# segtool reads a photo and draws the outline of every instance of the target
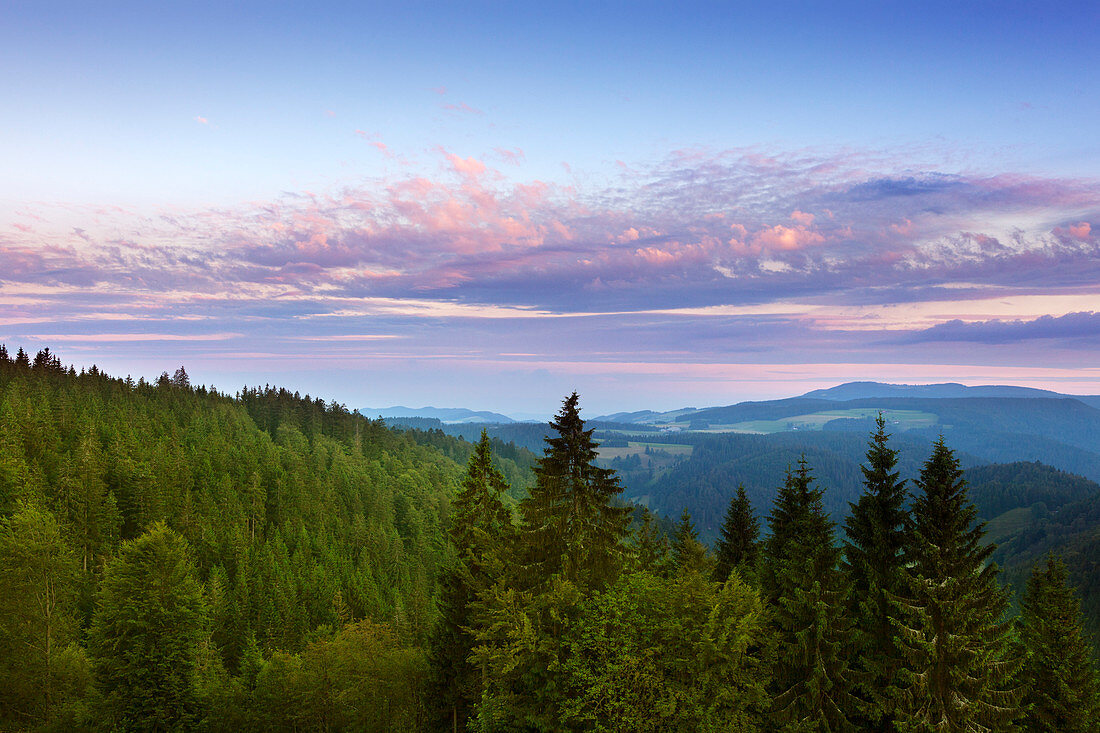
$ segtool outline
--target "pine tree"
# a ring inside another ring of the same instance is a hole
[[[641,526],[636,529],[634,538],[633,551],[633,569],[650,573],[659,577],[668,577],[671,573],[671,566],[670,545],[667,537],[659,528],[652,512],[643,506]]]
[[[770,536],[764,541],[761,578],[764,594],[772,603],[773,649],[772,687],[774,717],[778,725],[800,730],[843,731],[854,729],[849,717],[860,706],[852,694],[850,675],[846,659],[852,633],[845,612],[847,589],[845,579],[838,569],[839,551],[834,538],[834,526],[825,513],[822,504],[823,491],[812,486],[813,478],[803,457],[796,472],[788,472],[769,518]]]
[[[685,573],[699,573],[707,562],[706,549],[698,540],[698,534],[693,523],[689,512],[684,509],[677,525],[671,546],[673,563],[677,573],[681,575]]]
[[[891,710],[899,694],[897,676],[902,663],[901,654],[894,640],[895,599],[905,593],[904,549],[907,521],[905,482],[896,470],[898,452],[889,447],[884,418],[880,412],[866,455],[866,463],[861,467],[865,490],[857,503],[853,504],[845,526],[844,567],[851,583],[849,606],[855,634],[851,655],[853,666],[859,673],[863,698],[871,704],[868,709],[878,721],[873,730],[893,731]]]
[[[721,586],[700,573],[687,571],[674,578],[662,578],[645,571],[623,573],[618,580],[602,592],[583,598],[577,617],[566,630],[567,659],[563,665],[563,683],[568,691],[562,706],[562,716],[550,730],[655,732],[682,731],[723,731],[751,733],[759,729],[760,709],[766,705],[764,686],[766,675],[757,654],[759,641],[764,632],[764,608],[755,590],[736,576]]]
[[[176,387],[182,389],[190,389],[190,378],[182,364],[174,373],[171,379],[171,384]]]
[[[558,435],[546,438],[546,449],[535,470],[536,482],[520,505],[521,523],[512,575],[495,584],[479,599],[477,660],[485,672],[476,724],[487,729],[510,725],[520,729],[553,730],[560,724],[563,699],[561,672],[568,652],[562,638],[582,598],[591,591],[604,589],[619,576],[626,556],[625,537],[630,508],[611,504],[622,489],[613,471],[595,466],[597,445],[579,415],[577,393],[566,398],[551,427]]]
[[[481,680],[479,671],[469,660],[475,645],[473,607],[479,595],[484,594],[495,579],[490,564],[491,556],[510,540],[511,514],[500,499],[509,488],[501,473],[493,464],[489,437],[484,429],[467,466],[467,472],[453,504],[452,521],[449,533],[458,558],[445,572],[441,581],[439,605],[441,614],[429,643],[432,678],[428,686],[438,714],[437,724],[442,728],[466,730],[466,722],[480,697]]]
[[[63,540],[61,529],[51,513],[25,505],[14,515],[0,520],[0,676],[3,692],[0,696],[0,719],[22,728],[52,721],[63,693],[63,676],[59,662],[68,643],[75,640],[78,634],[76,614],[76,560]]]
[[[902,731],[1000,731],[1009,726],[1017,711],[1009,680],[1014,668],[1007,653],[1006,593],[997,585],[997,567],[987,562],[995,546],[983,544],[984,524],[975,524],[976,510],[968,498],[966,484],[957,458],[940,437],[915,484],[919,491],[912,506],[912,524],[907,543],[906,558],[912,580],[906,613],[896,619],[909,683],[896,712],[896,727]]]
[[[1021,728],[1028,733],[1097,733],[1100,729],[1100,681],[1083,631],[1079,600],[1067,583],[1066,567],[1060,558],[1050,554],[1044,563],[1036,565],[1028,582],[1018,622],[1020,639],[1024,647],[1025,659],[1020,675],[1025,713]]]
[[[558,436],[545,438],[547,445],[535,471],[536,483],[520,506],[524,530],[524,542],[534,583],[544,583],[559,572],[570,582],[582,586],[602,586],[613,579],[621,567],[624,551],[623,545],[630,509],[612,504],[622,489],[613,470],[596,466],[597,444],[592,438],[593,429],[586,430],[578,408],[579,397],[575,391],[563,401],[563,407],[550,425]]]
[[[139,538],[123,544],[117,557],[106,568],[89,637],[89,646],[106,716],[118,730],[170,730],[186,727],[197,711],[197,670],[205,635],[205,613],[201,585],[197,582],[186,541],[160,522]]]
[[[63,515],[72,528],[84,572],[88,572],[96,557],[104,555],[117,539],[122,520],[115,498],[107,486],[105,460],[93,427],[89,424],[81,436],[75,454],[67,461],[61,484],[61,497]]]
[[[716,561],[714,579],[719,582],[725,582],[733,569],[743,566],[751,568],[756,561],[759,523],[753,512],[743,485],[739,484],[735,498],[731,500],[724,519],[716,549]]]

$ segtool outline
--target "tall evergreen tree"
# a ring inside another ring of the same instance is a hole
[[[547,445],[535,471],[536,483],[520,506],[523,522],[524,544],[535,584],[543,583],[559,572],[570,582],[583,586],[601,586],[613,579],[621,567],[624,549],[623,543],[631,509],[611,503],[623,491],[614,471],[596,466],[597,444],[592,438],[593,429],[586,430],[578,408],[579,397],[575,391],[564,400],[562,409],[549,425],[558,435],[545,438]]]
[[[1079,600],[1068,584],[1066,568],[1061,559],[1052,554],[1034,568],[1021,604],[1021,612],[1018,622],[1020,640],[1024,647],[1025,660],[1020,675],[1025,715],[1021,727],[1028,733],[1097,733],[1100,729],[1100,681],[1083,632]]]
[[[500,726],[551,731],[560,725],[563,693],[561,674],[568,652],[562,638],[584,595],[607,587],[621,573],[626,553],[624,541],[630,509],[611,503],[621,490],[615,472],[595,466],[597,445],[579,415],[577,393],[568,396],[551,426],[557,436],[547,438],[544,453],[535,470],[536,482],[520,506],[522,522],[517,544],[518,573],[487,591],[478,614],[479,634],[476,658],[486,672],[478,712],[478,725],[492,729]]]
[[[898,452],[889,447],[884,417],[879,413],[862,470],[864,491],[857,503],[853,504],[845,526],[844,567],[852,584],[849,604],[855,635],[852,651],[853,668],[857,670],[863,697],[869,704],[868,711],[877,721],[871,728],[881,731],[893,730],[892,709],[899,695],[897,677],[902,664],[901,654],[894,639],[895,631],[893,619],[897,614],[896,599],[904,595],[906,587],[904,549],[908,519],[905,484],[896,470]]]
[[[1014,668],[1007,651],[1006,593],[997,585],[997,567],[987,562],[995,546],[983,544],[984,524],[976,524],[976,509],[968,499],[967,486],[957,458],[940,437],[915,483],[919,491],[912,506],[912,525],[905,554],[912,579],[908,612],[897,619],[900,627],[898,636],[910,681],[896,712],[897,728],[902,731],[1004,731],[1018,714],[1009,680]]]
[[[13,516],[0,519],[0,675],[2,691],[0,695],[0,728],[11,724],[20,728],[52,723],[65,693],[64,661],[68,644],[76,639],[78,631],[75,596],[77,568],[72,552],[64,543],[61,530],[51,513],[25,505]]]
[[[672,546],[673,563],[678,574],[691,573],[700,573],[707,563],[706,547],[699,542],[697,531],[691,519],[690,513],[685,508],[677,524]]]
[[[783,730],[842,731],[854,729],[850,718],[860,705],[854,696],[846,657],[852,633],[846,616],[847,584],[838,567],[840,553],[834,537],[834,526],[822,506],[823,491],[814,487],[812,475],[803,457],[794,473],[789,471],[769,517],[770,536],[764,541],[761,579],[764,593],[772,605],[773,646],[772,691],[774,717]]]
[[[670,545],[667,536],[661,531],[652,513],[643,506],[641,527],[636,528],[634,536],[632,569],[646,572],[659,577],[668,577],[671,573]]]
[[[440,617],[429,644],[432,677],[429,683],[429,694],[435,701],[441,728],[466,730],[466,722],[480,696],[480,673],[470,660],[475,644],[473,606],[479,595],[485,593],[494,580],[490,558],[510,540],[511,514],[500,499],[509,487],[493,462],[489,437],[484,429],[467,466],[467,472],[453,504],[452,521],[449,532],[457,556],[453,565],[445,571],[440,588]]]
[[[115,730],[174,730],[188,727],[197,712],[197,675],[205,634],[205,610],[201,586],[197,581],[186,540],[160,522],[139,538],[124,544],[115,560],[108,564],[100,590],[89,638],[97,685],[103,698],[103,712]]]
[[[752,567],[756,560],[759,529],[759,523],[754,514],[743,484],[739,484],[735,497],[731,500],[725,516],[716,547],[714,579],[720,582],[725,582],[732,570],[741,566]]]

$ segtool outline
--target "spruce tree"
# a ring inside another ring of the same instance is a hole
[[[558,435],[545,438],[547,445],[535,469],[536,483],[520,506],[523,521],[524,545],[533,583],[543,583],[559,573],[575,585],[600,587],[613,579],[621,567],[624,550],[623,543],[631,509],[611,503],[622,490],[614,471],[596,466],[597,444],[592,438],[593,429],[586,430],[578,408],[579,397],[575,391],[564,400],[562,409],[549,425]]]
[[[731,500],[725,516],[716,547],[714,579],[719,582],[725,582],[733,570],[743,565],[751,568],[756,561],[759,523],[754,515],[743,484],[739,484],[735,498]]]
[[[62,531],[53,515],[34,506],[24,506],[11,517],[0,518],[0,680],[0,729],[30,728],[53,722],[65,692],[64,658],[67,645],[78,637],[76,598],[77,565],[72,553],[63,540]]]
[[[1068,585],[1066,568],[1061,559],[1049,554],[1044,563],[1036,565],[1028,582],[1018,622],[1020,640],[1024,647],[1025,659],[1020,675],[1025,713],[1021,728],[1028,733],[1097,733],[1100,729],[1100,681],[1083,631],[1079,600]]]
[[[983,544],[984,524],[975,524],[977,510],[967,497],[967,486],[957,458],[940,437],[916,482],[918,492],[912,506],[912,523],[905,554],[911,577],[907,612],[896,619],[909,682],[896,712],[896,727],[902,731],[1004,731],[1018,713],[1009,680],[1014,668],[1007,652],[1006,593],[997,585],[997,567],[987,562],[995,546]]]
[[[871,726],[874,730],[893,731],[891,711],[899,694],[897,676],[902,663],[901,654],[894,639],[895,600],[905,592],[904,548],[908,518],[905,485],[896,468],[898,452],[889,447],[884,418],[880,412],[866,455],[866,463],[861,467],[865,489],[857,503],[851,505],[851,512],[845,524],[844,567],[851,584],[849,606],[855,634],[852,650],[853,668],[859,672],[861,695],[869,704],[868,713],[877,723]]]
[[[770,536],[764,541],[761,580],[763,591],[772,606],[773,646],[772,691],[774,719],[782,727],[799,730],[852,731],[851,715],[858,709],[858,701],[852,694],[852,685],[846,657],[852,634],[844,611],[848,594],[845,579],[837,567],[840,555],[834,536],[834,526],[822,507],[823,491],[812,486],[813,478],[803,457],[796,472],[788,472],[769,518]]]
[[[698,535],[688,511],[684,509],[677,525],[672,545],[673,564],[678,574],[693,573],[699,573],[707,563],[706,548],[698,540]]]
[[[473,607],[479,594],[484,593],[494,580],[489,558],[509,539],[512,516],[500,498],[509,488],[501,473],[493,464],[489,437],[484,429],[467,466],[467,472],[453,504],[452,521],[449,532],[457,557],[452,566],[445,571],[440,584],[440,617],[429,643],[432,676],[429,696],[435,705],[440,729],[466,729],[466,722],[480,696],[480,673],[469,660],[475,645]]]
[[[474,656],[485,671],[476,724],[493,730],[502,725],[520,729],[555,730],[560,725],[563,694],[561,672],[568,653],[562,638],[583,597],[614,582],[623,567],[626,551],[624,541],[630,509],[611,503],[622,489],[613,471],[595,466],[597,445],[580,417],[576,392],[564,400],[562,409],[551,424],[556,436],[546,438],[546,449],[535,470],[536,482],[520,506],[521,524],[513,576],[492,586],[484,595],[478,610],[478,645]]]
[[[632,569],[649,573],[656,576],[667,578],[671,573],[671,567],[670,545],[667,537],[659,528],[652,512],[643,506],[641,526],[636,529],[634,535]]]
[[[93,658],[96,682],[102,696],[103,712],[114,730],[172,730],[189,728],[198,712],[197,676],[203,645],[207,637],[202,589],[195,576],[187,541],[160,522],[139,538],[123,544],[117,557],[108,565],[99,591],[97,607],[89,634],[89,649]]]

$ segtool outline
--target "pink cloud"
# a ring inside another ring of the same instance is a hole
[[[521,164],[525,157],[524,151],[518,148],[514,149],[507,149],[499,147],[493,149],[497,155],[506,162],[517,166]]]
[[[1086,279],[1100,268],[1093,227],[1085,220],[1060,230],[1020,234],[1015,242],[982,228],[992,212],[999,220],[1070,201],[1075,222],[1083,200],[1095,200],[1100,183],[1025,178],[868,174],[864,163],[725,153],[710,157],[694,154],[655,166],[631,165],[605,190],[532,180],[514,184],[476,155],[462,156],[438,148],[442,173],[374,180],[333,192],[304,192],[234,210],[172,211],[148,218],[122,208],[75,214],[82,237],[73,234],[74,213],[47,216],[32,234],[14,229],[9,242],[0,237],[0,268],[18,281],[84,287],[97,283],[134,292],[154,292],[167,287],[271,302],[275,298],[358,298],[365,293],[442,298],[456,301],[549,305],[569,311],[612,300],[616,309],[651,307],[654,303],[710,305],[745,299],[763,302],[795,292],[842,298],[851,287],[879,288],[877,294],[953,281],[1003,283],[1010,288],[1071,275]],[[390,151],[369,132],[355,131],[383,154]]]
[[[487,169],[486,165],[480,161],[472,157],[462,158],[454,154],[446,153],[447,159],[455,171],[462,176],[470,178],[476,178],[482,175]]]
[[[753,236],[753,243],[759,245],[765,249],[786,251],[799,250],[812,245],[818,245],[825,241],[824,236],[819,233],[811,231],[802,225],[792,228],[777,224],[767,229],[757,232]]]
[[[209,123],[208,119],[204,117],[200,116],[196,116],[192,119],[198,123],[204,125],[208,125]]]
[[[1068,231],[1070,236],[1076,239],[1084,241],[1088,240],[1091,236],[1091,224],[1088,222],[1082,222],[1068,227]]]
[[[450,103],[442,104],[441,108],[448,111],[459,113],[470,114],[480,116],[484,114],[483,110],[471,106],[462,101],[457,103]]]
[[[635,255],[650,265],[661,265],[673,263],[678,259],[677,255],[667,250],[656,247],[647,247],[635,249]]]

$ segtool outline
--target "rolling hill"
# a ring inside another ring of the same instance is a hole
[[[516,422],[512,418],[499,413],[488,411],[476,411],[465,408],[441,408],[431,407],[411,408],[403,406],[395,406],[384,408],[360,408],[356,411],[365,417],[402,418],[422,418],[437,419],[444,423],[452,424],[467,423],[500,423],[504,424]]]

